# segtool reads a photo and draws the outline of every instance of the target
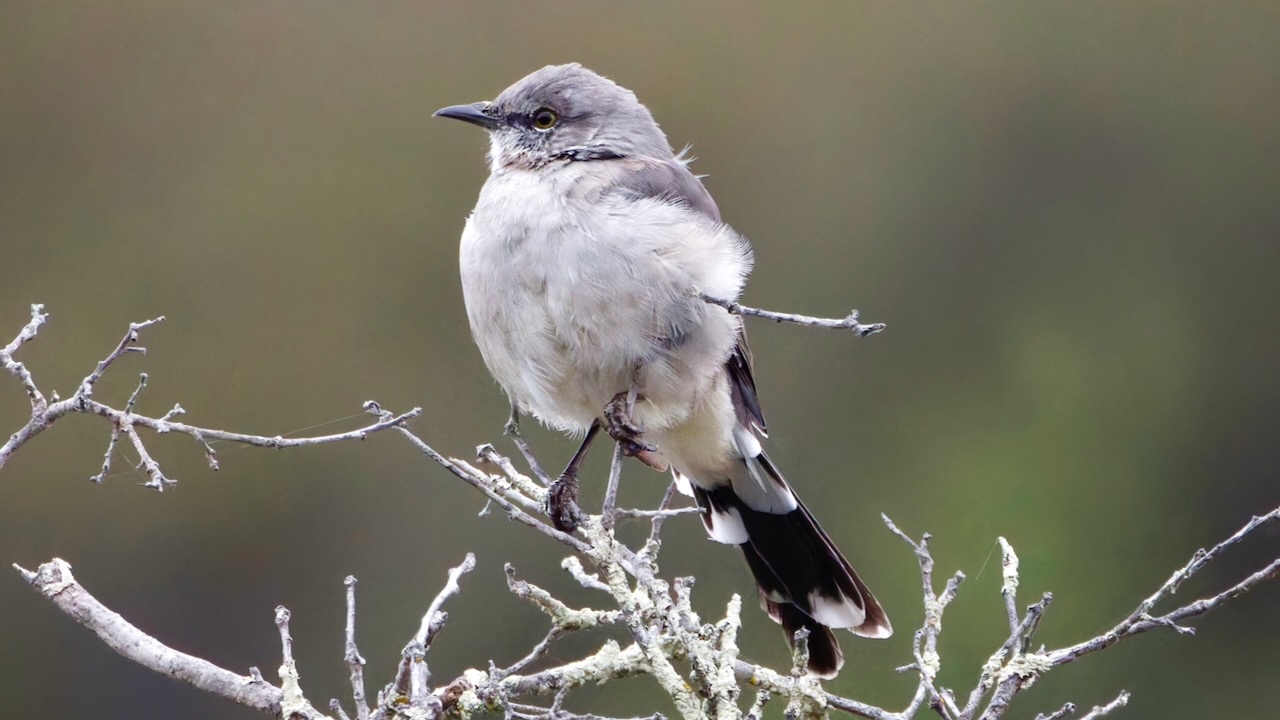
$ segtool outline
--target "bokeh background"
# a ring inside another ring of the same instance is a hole
[[[942,684],[967,690],[1005,633],[996,536],[1009,537],[1023,558],[1023,601],[1056,593],[1037,639],[1054,648],[1092,636],[1116,622],[1191,554],[1280,502],[1280,279],[1280,14],[1275,3],[640,3],[8,2],[0,25],[0,342],[17,334],[33,301],[47,304],[51,321],[20,355],[44,389],[69,393],[133,320],[167,316],[98,386],[98,398],[121,405],[146,371],[140,411],[158,415],[180,402],[196,424],[267,434],[329,432],[358,426],[360,402],[374,398],[393,410],[425,407],[414,428],[443,452],[464,457],[499,436],[506,406],[468,338],[456,275],[456,241],[485,174],[483,133],[429,116],[438,106],[484,99],[544,63],[580,61],[637,91],[678,147],[689,142],[726,219],[754,242],[758,264],[744,298],[755,306],[837,316],[855,306],[890,329],[873,339],[752,321],[750,327],[775,458],[888,607],[900,632],[886,643],[845,639],[848,667],[830,689],[893,708],[906,703],[915,681],[892,670],[906,662],[921,603],[914,557],[878,520],[883,511],[914,535],[930,530],[940,578],[959,568],[970,576],[947,616]],[[540,616],[505,593],[502,564],[581,603],[596,601],[562,576],[561,548],[495,516],[477,518],[482,499],[395,436],[287,453],[221,446],[222,471],[212,473],[189,438],[149,437],[150,448],[179,486],[160,495],[143,489],[123,447],[105,484],[91,485],[109,434],[101,419],[75,416],[30,443],[0,474],[0,560],[28,565],[63,556],[96,596],[165,642],[241,672],[280,663],[272,608],[290,606],[304,687],[315,701],[348,694],[341,645],[344,575],[359,576],[359,638],[372,691],[384,681],[447,569],[473,550],[480,560],[429,658],[437,678],[519,657],[546,629]],[[1072,700],[1085,707],[1133,691],[1126,717],[1269,717],[1280,660],[1280,589],[1271,585],[1198,622],[1197,637],[1155,632],[1050,674],[1016,702],[1022,718]],[[0,696],[12,717],[255,717],[252,713],[123,661],[12,576],[0,578]],[[731,591],[747,596],[745,654],[780,666],[785,645],[754,604],[748,572],[735,551],[706,542],[694,518],[669,522],[664,569],[698,575],[697,607],[717,617]],[[1271,530],[1209,568],[1177,596],[1183,601],[1229,583],[1276,555],[1280,534]],[[665,710],[652,683],[635,681],[581,693],[570,708],[623,714]],[[630,465],[623,483],[627,503],[655,503],[666,478]],[[19,383],[0,377],[0,423],[12,433],[28,412]],[[561,465],[573,443],[530,429],[545,465]],[[600,636],[563,644],[555,657],[569,660],[599,644]],[[600,462],[587,477],[589,502],[599,497]]]

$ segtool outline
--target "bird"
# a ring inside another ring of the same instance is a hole
[[[582,436],[583,442],[551,489],[548,512],[557,528],[572,533],[578,517],[575,503],[578,464],[601,428],[628,454],[659,470],[671,469],[677,488],[693,496],[710,539],[739,546],[755,579],[762,607],[793,642],[797,630],[808,629],[809,672],[832,678],[844,663],[833,629],[846,629],[863,638],[888,638],[893,630],[885,611],[762,448],[767,432],[741,317],[708,300],[737,301],[754,262],[750,243],[726,223],[684,151],[676,153],[652,115],[633,92],[577,63],[545,66],[512,84],[490,101],[444,107],[433,114],[477,125],[489,133],[488,174],[460,238],[459,265],[467,319],[484,364],[511,401],[513,423],[526,413],[551,428]]]

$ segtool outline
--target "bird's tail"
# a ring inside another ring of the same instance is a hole
[[[737,444],[742,451],[741,470],[730,475],[731,484],[691,488],[702,512],[703,523],[713,539],[739,545],[757,582],[762,607],[782,626],[790,643],[799,628],[809,629],[809,671],[826,678],[836,675],[844,660],[832,629],[843,628],[866,638],[887,638],[893,633],[887,615],[851,566],[763,452],[754,436],[739,435]]]

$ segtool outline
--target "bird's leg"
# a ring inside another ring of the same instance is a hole
[[[557,530],[571,534],[577,527],[581,514],[576,501],[579,485],[577,479],[578,468],[586,455],[591,444],[601,427],[600,422],[596,419],[588,429],[581,444],[560,475],[549,487],[547,499],[547,512]]]
[[[520,414],[518,406],[513,399],[510,403],[510,413],[507,421],[504,426],[504,434],[510,436],[519,436]]]
[[[647,452],[656,452],[656,447],[643,441],[644,427],[636,422],[632,415],[637,394],[634,385],[628,392],[619,393],[604,407],[605,430],[619,445],[624,455],[635,456]]]

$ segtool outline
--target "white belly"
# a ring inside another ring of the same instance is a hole
[[[491,373],[520,407],[555,428],[584,431],[617,393],[627,391],[634,377],[645,400],[637,407],[636,418],[654,431],[682,422],[712,385],[736,339],[737,319],[695,297],[694,290],[736,299],[750,264],[749,252],[733,231],[685,208],[656,201],[629,200],[625,206],[584,199],[584,180],[571,169],[539,175],[520,170],[490,177],[463,234],[460,253],[462,285],[473,336]]]

